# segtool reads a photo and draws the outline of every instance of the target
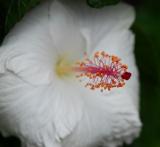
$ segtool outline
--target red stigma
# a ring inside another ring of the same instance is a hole
[[[131,73],[129,72],[125,72],[120,76],[125,80],[129,80],[131,76]]]
[[[109,55],[103,51],[96,51],[92,59],[89,59],[85,53],[85,58],[84,60],[77,63],[78,66],[75,67],[74,70],[79,73],[81,73],[76,76],[79,78],[87,77],[88,79],[88,81],[85,86],[88,87],[93,90],[98,88],[102,91],[107,89],[108,90],[115,87],[122,87],[125,85],[125,81],[123,80],[129,80],[131,76],[131,73],[126,71],[128,69],[127,65],[123,64],[120,61],[122,60],[118,57],[113,55]]]

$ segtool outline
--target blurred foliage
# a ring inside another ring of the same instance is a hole
[[[29,11],[29,10],[40,2],[40,0],[10,0],[10,2],[8,6],[9,6],[7,12],[7,14],[5,20],[5,32],[8,32],[9,29],[13,27],[14,24],[22,18],[27,11]]]
[[[136,45],[135,50],[137,62],[140,71],[141,89],[141,116],[143,123],[143,129],[141,135],[141,137],[131,146],[134,147],[160,147],[160,6],[160,2],[155,0],[146,0],[137,5],[136,9],[137,14],[137,18],[133,27],[133,29],[136,34]]]
[[[38,4],[41,0],[4,0],[0,2],[0,6],[4,9],[5,13],[4,26],[4,30],[5,34],[8,33],[9,29],[13,27],[15,23],[19,21],[24,15],[27,12],[32,8]]]
[[[16,138],[15,137],[3,138],[1,135],[0,137],[0,147],[20,147],[20,141]]]
[[[127,147],[160,147],[160,2],[157,0],[125,0],[135,6],[137,15],[136,20],[133,26],[133,31],[135,32],[136,36],[135,53],[140,73],[141,89],[141,118],[143,123],[143,127],[141,135],[133,144]],[[41,0],[0,0],[0,40],[2,40],[6,34],[14,25],[17,22],[23,17],[23,15],[33,7],[37,5]],[[113,4],[118,2],[118,0],[86,0],[86,4],[87,3],[92,7],[98,8],[107,5]],[[14,138],[9,138],[5,139],[0,136],[0,147],[19,147],[21,143]]]
[[[87,0],[88,5],[89,5],[94,8],[99,8],[103,7],[107,5],[111,5],[116,4],[121,0]]]

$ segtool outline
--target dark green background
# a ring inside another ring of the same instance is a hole
[[[129,147],[160,147],[160,2],[157,0],[128,0],[127,2],[131,3],[136,9],[137,17],[135,22],[132,28],[136,35],[136,42],[135,53],[140,73],[141,89],[141,118],[143,123],[143,127],[140,138],[139,138]],[[0,40],[2,41],[4,37],[17,21],[20,20],[23,15],[38,3],[41,1],[39,0],[0,0]],[[0,136],[0,147],[19,147],[20,143],[18,139],[12,138],[8,138],[4,139],[4,138]],[[102,7],[103,5],[112,4],[116,3],[119,0],[89,0],[85,3],[93,7]]]

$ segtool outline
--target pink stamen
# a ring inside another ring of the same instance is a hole
[[[131,76],[131,72],[127,72],[127,65],[120,63],[121,59],[116,56],[110,55],[109,55],[103,51],[99,51],[95,52],[93,59],[89,59],[85,53],[85,58],[83,61],[77,62],[77,66],[73,68],[75,72],[80,73],[75,77],[79,78],[86,77],[90,80],[86,83],[86,85],[84,86],[88,87],[93,90],[94,89],[100,88],[101,90],[102,91],[107,89],[108,90],[109,90],[114,87],[122,87],[125,85],[125,81],[123,80],[129,80]]]

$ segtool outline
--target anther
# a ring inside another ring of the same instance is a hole
[[[76,63],[76,67],[73,69],[79,74],[75,77],[80,78],[86,77],[88,78],[88,82],[85,85],[85,87],[88,87],[93,90],[98,89],[102,92],[105,90],[110,90],[115,87],[123,87],[125,84],[124,80],[129,80],[131,76],[131,73],[127,71],[128,67],[126,64],[122,64],[120,61],[122,60],[120,58],[114,55],[109,55],[104,51],[97,51],[93,56],[93,58],[91,59],[87,57],[87,54],[85,54],[85,59]]]

